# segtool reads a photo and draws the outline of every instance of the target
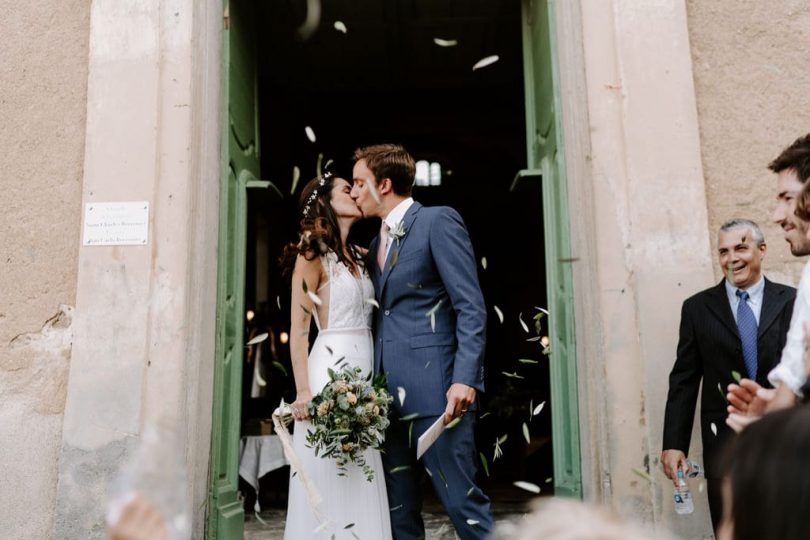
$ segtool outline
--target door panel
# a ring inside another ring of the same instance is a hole
[[[553,19],[553,4],[545,0],[523,0],[523,38],[527,139],[527,165],[529,169],[539,169],[542,173],[542,186],[546,271],[551,349],[550,363],[552,434],[555,493],[581,497],[581,465],[580,460],[575,343],[575,329],[570,248],[568,204],[559,117],[559,91],[553,29],[549,22]]]
[[[242,381],[247,208],[247,183],[259,177],[258,134],[256,99],[256,59],[251,0],[232,0],[225,5],[223,96],[224,110],[222,145],[222,166],[220,196],[220,224],[218,254],[217,324],[211,456],[208,539],[239,539],[243,538],[244,512],[238,496],[238,469]]]

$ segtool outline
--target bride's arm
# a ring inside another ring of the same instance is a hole
[[[313,300],[304,290],[304,282],[308,291],[314,292],[318,290],[321,280],[322,264],[319,258],[308,260],[300,254],[296,260],[292,277],[290,347],[291,360],[296,388],[296,399],[292,405],[293,417],[297,420],[304,420],[308,418],[307,405],[312,398],[312,394],[309,385],[307,360],[309,343],[309,334],[312,312],[315,307]]]

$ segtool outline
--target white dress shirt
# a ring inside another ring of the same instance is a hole
[[[388,226],[390,231],[397,228],[397,224],[403,220],[408,210],[414,202],[413,197],[408,197],[392,209],[383,220]],[[391,240],[391,236],[389,235],[388,245],[386,249],[386,259],[393,243]]]
[[[786,384],[797,396],[804,397],[801,388],[806,379],[804,356],[804,322],[810,321],[810,261],[804,267],[798,287],[789,329],[786,338],[786,343],[783,349],[780,362],[768,375],[769,382],[775,387],[779,384]]]
[[[765,281],[763,276],[760,276],[760,280],[747,289],[740,289],[748,292],[749,298],[747,302],[754,314],[758,326],[763,302]],[[727,295],[735,322],[737,322],[737,312],[740,299],[736,294],[736,290],[741,290],[732,284],[726,279],[724,282]]]

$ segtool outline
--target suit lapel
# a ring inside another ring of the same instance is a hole
[[[739,340],[739,332],[736,323],[734,319],[725,289],[724,280],[722,280],[717,286],[710,290],[706,302],[708,309],[736,336]]]
[[[396,267],[396,260],[394,260],[395,252],[399,254],[408,238],[413,223],[419,210],[423,206],[415,200],[404,216],[403,220],[404,236],[398,242],[392,238],[391,241],[395,243],[389,249],[383,269],[379,285],[380,295],[385,286],[387,280],[394,267]]]
[[[758,337],[762,337],[778,316],[782,309],[784,304],[784,290],[777,287],[765,277],[765,285],[764,290],[758,330]]]

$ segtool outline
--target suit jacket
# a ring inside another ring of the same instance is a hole
[[[398,241],[394,237],[382,272],[373,257],[378,251],[379,237],[374,239],[369,247],[371,275],[379,308],[375,313],[374,372],[384,371],[392,395],[397,396],[399,386],[405,390],[406,397],[402,405],[395,397],[394,405],[402,415],[436,416],[443,413],[446,406],[446,393],[451,383],[461,382],[483,392],[484,386],[483,364],[486,327],[486,309],[479,285],[475,260],[469,236],[460,215],[450,207],[425,207],[415,201],[403,217],[404,234]]]
[[[738,329],[730,306],[724,281],[685,300],[682,309],[677,357],[670,375],[664,426],[663,449],[678,449],[688,454],[697,398],[702,378],[703,384],[701,403],[701,432],[704,450],[704,465],[707,479],[719,477],[722,473],[718,463],[723,445],[733,432],[725,423],[727,403],[725,397],[727,385],[734,382],[733,370],[746,378],[746,372]],[[758,329],[758,355],[757,382],[768,388],[767,374],[779,361],[789,326],[796,292],[794,288],[772,282],[766,279]],[[711,428],[713,423],[717,431],[716,436]]]

